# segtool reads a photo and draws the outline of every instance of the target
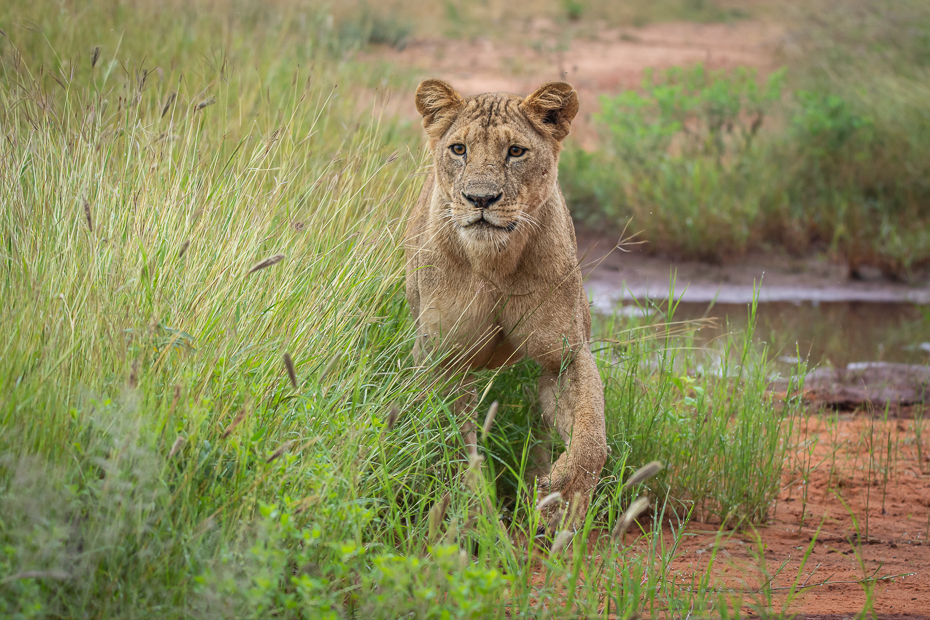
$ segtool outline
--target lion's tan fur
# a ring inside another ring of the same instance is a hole
[[[588,344],[591,325],[589,307],[576,257],[576,242],[572,222],[557,180],[558,153],[578,108],[577,96],[568,83],[548,83],[527,97],[496,93],[464,98],[439,79],[421,83],[416,100],[433,156],[433,165],[408,224],[405,240],[407,267],[406,293],[418,329],[417,356],[439,351],[449,372],[506,365],[528,355],[543,367],[539,387],[543,418],[564,438],[568,450],[539,476],[540,496],[558,490],[567,501],[579,497],[577,516],[581,518],[606,457],[603,386]],[[509,156],[511,145],[527,149],[521,157]],[[467,153],[459,157],[449,148],[453,145],[465,145]],[[550,526],[562,515],[560,509],[549,512]],[[497,201],[482,207],[484,199]]]

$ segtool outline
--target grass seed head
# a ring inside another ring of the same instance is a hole
[[[169,452],[168,459],[172,458],[181,448],[185,442],[185,438],[183,436],[179,435],[173,443]]]
[[[281,445],[281,446],[270,455],[266,462],[270,464],[280,457],[282,455],[288,451],[291,446],[294,442],[294,440],[290,440]]]
[[[430,510],[428,519],[429,535],[429,541],[435,540],[441,525],[445,518],[446,513],[451,502],[451,495],[447,491],[443,496]]]
[[[244,408],[227,427],[222,434],[222,438],[226,439],[244,419],[248,411]]]
[[[138,358],[133,361],[130,371],[130,374],[128,380],[128,385],[133,388],[137,387],[140,365],[139,359]]]
[[[172,104],[175,101],[177,93],[173,92],[169,94],[169,95],[163,108],[161,116],[163,118],[168,112]]]
[[[201,110],[207,107],[216,103],[215,97],[210,97],[200,102],[196,106],[196,110]]]
[[[92,69],[96,66],[100,56],[100,46],[95,46],[92,51],[92,59],[91,57]]]
[[[623,535],[628,528],[649,506],[649,502],[648,498],[642,497],[634,501],[618,520],[616,525],[611,535],[611,540],[615,541],[622,538]]]
[[[190,244],[190,240],[185,240],[182,244],[178,252],[178,259],[183,258],[183,257],[186,253],[188,249]]]
[[[397,407],[392,407],[386,419],[386,424],[385,429],[388,431],[392,430],[395,425],[400,414],[400,409]]]
[[[283,360],[286,368],[289,379],[294,389],[298,389],[298,385],[294,366],[293,362],[289,353],[285,352],[283,356]]]
[[[321,380],[328,376],[341,360],[341,353],[337,351],[330,359],[325,366],[320,374],[320,380]]]
[[[499,405],[498,401],[494,401],[490,406],[482,427],[482,441],[484,441],[493,424]]]
[[[256,264],[250,269],[246,275],[250,275],[256,272],[271,266],[279,262],[284,259],[284,254],[278,254],[265,259]]]
[[[622,486],[622,490],[626,490],[653,477],[663,469],[664,464],[657,460],[649,463],[637,470]]]
[[[572,539],[574,535],[574,532],[570,530],[564,530],[557,535],[550,550],[550,555],[556,555],[560,553]]]
[[[560,492],[553,492],[541,499],[538,503],[536,507],[537,511],[541,511],[548,506],[554,503],[561,501],[562,497]]]
[[[294,514],[300,514],[306,511],[310,506],[319,502],[319,495],[314,494],[306,497],[298,502],[298,503],[294,510]]]
[[[469,467],[466,473],[465,480],[466,486],[473,492],[477,491],[478,481],[481,475],[481,469],[484,457],[474,452],[469,455]]]
[[[90,204],[85,198],[83,202],[83,208],[86,222],[88,229],[92,234],[94,231],[93,220],[91,208]]]

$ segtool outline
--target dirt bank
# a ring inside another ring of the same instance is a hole
[[[757,286],[759,302],[823,302],[854,301],[884,303],[930,303],[930,288],[926,278],[907,283],[887,281],[876,269],[874,273],[864,271],[863,279],[851,280],[846,264],[821,257],[794,258],[774,253],[749,255],[738,262],[713,264],[691,261],[678,261],[664,256],[652,256],[634,247],[626,251],[613,249],[618,239],[584,231],[578,231],[579,258],[587,275],[586,284],[598,311],[610,311],[620,301],[635,299],[667,299],[674,279],[674,296],[685,302],[749,303]]]

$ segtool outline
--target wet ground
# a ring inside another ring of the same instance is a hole
[[[715,318],[716,325],[704,327],[696,335],[697,346],[715,347],[728,333],[741,334],[747,329],[750,301],[757,299],[754,341],[766,344],[777,368],[788,373],[801,357],[810,367],[803,393],[810,407],[792,432],[782,489],[764,526],[722,531],[719,523],[689,523],[668,578],[678,583],[695,583],[706,577],[714,591],[727,591],[747,615],[784,611],[799,618],[856,618],[930,618],[930,422],[924,422],[927,394],[930,388],[930,287],[926,281],[895,283],[869,273],[866,280],[851,280],[845,266],[822,258],[795,259],[769,255],[752,256],[737,264],[718,265],[684,262],[632,252],[609,252],[613,241],[581,232],[578,249],[596,311],[633,313],[667,312],[672,298],[677,320]],[[772,392],[789,393],[787,382],[775,380]]]

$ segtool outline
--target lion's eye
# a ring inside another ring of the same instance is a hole
[[[466,152],[466,146],[462,144],[454,144],[450,146],[450,149],[455,155],[460,156],[464,155]]]
[[[510,147],[508,153],[510,157],[517,158],[522,156],[526,151],[526,149],[522,147],[514,145]]]

